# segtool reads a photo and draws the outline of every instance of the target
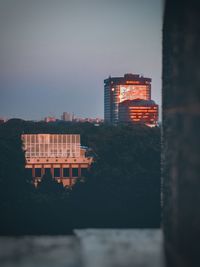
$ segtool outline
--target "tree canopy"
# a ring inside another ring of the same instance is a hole
[[[101,125],[97,127],[89,123],[81,123],[61,122],[53,123],[24,121],[18,119],[14,119],[0,125],[0,215],[2,219],[0,223],[0,234],[57,234],[70,233],[74,228],[97,227],[159,227],[160,223],[160,127],[151,128],[141,125],[117,126]],[[96,156],[91,169],[87,175],[81,179],[70,189],[64,188],[59,184],[48,174],[44,176],[38,188],[33,187],[25,171],[25,159],[21,139],[22,133],[72,133],[81,135],[81,144],[90,147]]]

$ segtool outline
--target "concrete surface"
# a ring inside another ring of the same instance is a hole
[[[86,230],[75,230],[75,236],[39,237],[22,237],[16,238],[0,237],[0,266],[3,267],[72,267],[155,267],[164,267],[163,260],[163,254],[162,245],[163,239],[161,230],[151,230],[145,229],[141,230],[135,229],[117,230],[113,229],[109,230],[91,229]]]

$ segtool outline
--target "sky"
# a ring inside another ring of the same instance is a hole
[[[142,74],[143,76],[152,78],[152,98],[161,106],[161,83],[162,23],[163,1],[158,0],[49,0],[0,0],[0,117],[8,118],[20,118],[30,120],[39,120],[47,116],[54,116],[59,118],[63,111],[71,112],[80,117],[99,117],[103,118],[104,110],[103,100],[104,86],[103,80],[110,76],[122,76],[126,73]]]

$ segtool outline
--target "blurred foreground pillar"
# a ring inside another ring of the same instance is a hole
[[[165,244],[168,266],[173,267],[185,267],[200,266],[200,1],[196,0],[167,0],[165,6],[163,36],[163,160],[163,202],[164,210],[163,219],[165,239]]]

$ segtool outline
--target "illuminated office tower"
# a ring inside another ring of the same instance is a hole
[[[142,99],[146,100],[150,100],[151,98],[151,80],[150,78],[146,78],[137,74],[125,74],[124,77],[108,77],[110,78],[104,80],[104,118],[105,122],[113,124],[117,124],[118,122],[119,108],[119,103],[120,103],[126,100]]]
[[[25,152],[26,163],[25,167],[33,179],[34,184],[37,186],[37,184],[42,178],[43,174],[50,172],[53,178],[59,182],[62,182],[64,186],[72,186],[75,182],[78,177],[84,176],[84,175],[90,166],[92,162],[92,157],[86,157],[86,149],[83,149],[80,145],[80,134],[23,134],[22,137],[23,145]]]
[[[134,124],[144,124],[150,127],[154,127],[158,125],[158,105],[152,100],[146,100],[136,99],[134,100],[126,100],[120,103],[119,106],[119,123]]]

